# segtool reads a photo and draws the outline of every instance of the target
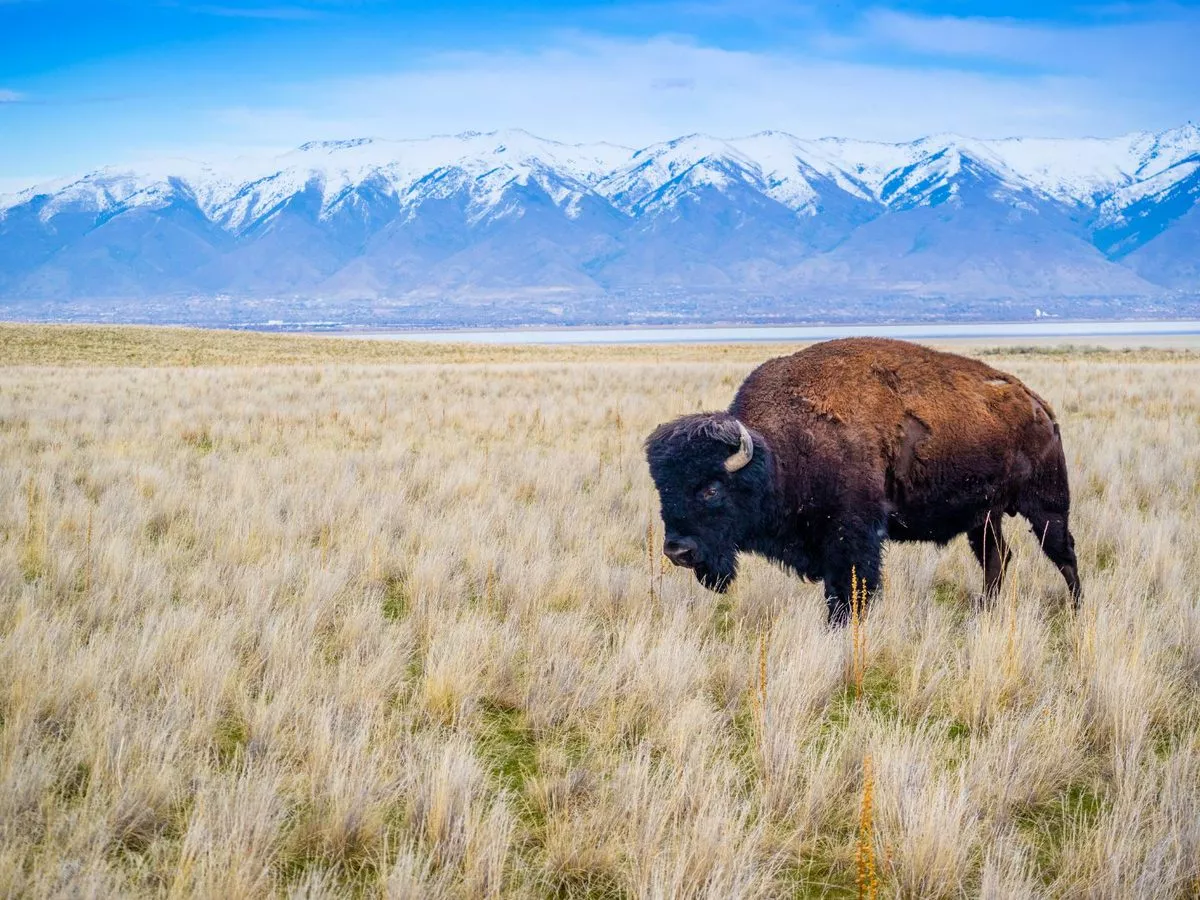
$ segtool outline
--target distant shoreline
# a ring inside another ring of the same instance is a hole
[[[1071,339],[1103,340],[1143,338],[1159,340],[1172,338],[1200,344],[1200,320],[1086,320],[1080,321],[1046,320],[1035,322],[799,325],[688,326],[666,325],[589,327],[581,326],[540,326],[504,329],[376,329],[299,332],[293,334],[365,340],[497,344],[591,344],[768,343],[823,340],[854,336],[881,336],[920,340],[943,340],[966,341],[995,340],[1060,341]]]

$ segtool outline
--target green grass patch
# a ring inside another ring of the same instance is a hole
[[[537,774],[537,745],[524,712],[520,710],[486,702],[481,709],[482,726],[477,739],[477,749],[480,757],[487,767],[496,785],[514,798],[518,815],[528,821],[534,816],[533,807],[527,802],[525,789],[527,781]]]
[[[971,593],[965,585],[954,581],[939,579],[933,585],[933,601],[935,605],[945,610],[949,616],[952,623],[956,628],[961,628],[976,608],[976,596]]]
[[[1056,874],[1055,867],[1067,838],[1071,833],[1088,830],[1096,825],[1106,805],[1106,799],[1097,792],[1094,785],[1086,783],[1075,783],[1053,798],[1017,816],[1016,823],[1034,849],[1035,859],[1044,882],[1049,885]]]
[[[972,730],[969,724],[961,720],[951,720],[947,728],[947,737],[951,740],[957,742],[964,742],[969,740]]]
[[[214,730],[212,747],[219,766],[223,768],[231,766],[242,756],[249,741],[249,726],[243,717],[234,713],[227,713],[219,718]]]
[[[331,875],[338,897],[373,897],[384,873],[386,839],[381,842],[377,836],[366,834],[355,828],[333,831],[327,828],[328,817],[320,807],[308,801],[294,807],[289,817],[284,843],[272,868],[282,883],[295,888],[311,873],[325,871]]]
[[[411,600],[405,579],[399,575],[392,574],[385,577],[384,582],[384,596],[382,604],[382,611],[384,618],[390,621],[400,621],[407,617],[411,608]]]
[[[845,727],[852,711],[858,706],[874,714],[887,718],[899,716],[899,685],[889,674],[873,668],[868,668],[864,675],[861,696],[854,684],[848,684],[832,698],[828,708],[828,723],[833,727]]]
[[[859,897],[856,875],[852,865],[841,864],[830,854],[818,853],[806,855],[794,864],[784,869],[781,879],[790,896],[799,900],[839,900]]]
[[[758,724],[749,698],[745,704],[740,705],[730,721],[730,728],[734,737],[731,756],[748,780],[757,777],[759,769],[758,752]]]
[[[733,605],[732,600],[728,594],[720,594],[713,608],[712,619],[712,626],[713,632],[718,638],[723,640],[727,639],[733,627]]]
[[[143,531],[146,538],[151,544],[157,546],[163,541],[171,529],[173,522],[173,517],[165,513],[158,513],[151,517],[145,525]]]
[[[207,425],[197,429],[185,429],[181,434],[182,442],[202,455],[210,453],[214,449],[215,443],[211,433]]]
[[[1058,344],[997,346],[974,351],[974,355],[982,357],[1019,357],[1063,360],[1074,359],[1091,362],[1120,363],[1136,363],[1159,362],[1175,363],[1190,362],[1196,358],[1195,351],[1187,348],[1158,347],[1146,345],[1138,347],[1105,346],[1097,345],[1064,343]]]
[[[963,611],[970,606],[970,599],[967,589],[960,583],[944,580],[937,580],[933,587],[933,599],[936,604],[957,611]]]
[[[1081,356],[1090,357],[1131,351],[1114,350],[1097,345],[1085,345],[1064,344],[1060,345],[1025,345],[1003,346],[988,348],[980,351],[980,356],[1021,356],[1050,357]]]
[[[85,761],[79,761],[58,779],[55,786],[55,794],[67,804],[83,798],[86,794],[91,781],[91,766]]]
[[[49,569],[46,549],[42,541],[30,540],[24,545],[20,558],[20,570],[25,581],[29,583],[35,582],[48,573]]]
[[[601,871],[573,871],[565,873],[558,873],[551,878],[548,887],[548,895],[556,900],[623,900],[630,896],[624,889],[615,875]]]
[[[273,868],[284,883],[293,884],[299,881],[310,871],[325,866],[328,862],[318,850],[312,837],[315,812],[310,802],[302,802],[293,807],[289,812],[285,831],[286,837],[280,850],[275,859]]]

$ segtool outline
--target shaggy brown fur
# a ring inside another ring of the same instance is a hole
[[[897,340],[860,338],[825,342],[763,364],[745,380],[728,412],[687,417],[659,428],[648,442],[648,459],[660,493],[673,559],[692,566],[705,584],[722,590],[736,574],[736,550],[755,552],[780,561],[802,575],[825,581],[833,621],[845,619],[852,567],[872,590],[878,588],[882,540],[945,542],[965,532],[984,570],[987,596],[999,590],[1008,553],[998,525],[1005,514],[1026,516],[1047,555],[1057,564],[1077,604],[1081,593],[1068,518],[1070,501],[1065,459],[1055,415],[1047,403],[1014,377],[978,361]],[[754,436],[755,458],[745,470],[722,474],[715,464],[737,444],[736,418]],[[698,505],[691,492],[704,491],[704,502]],[[715,508],[713,483],[720,484]]]

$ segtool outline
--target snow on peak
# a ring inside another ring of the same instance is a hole
[[[756,164],[729,142],[703,134],[691,134],[641,149],[634,153],[626,165],[618,169],[598,185],[598,190],[619,208],[633,214],[673,208],[685,197],[707,188],[723,190],[738,182],[754,184],[759,180]]]
[[[312,196],[325,217],[360,201],[361,192],[390,197],[400,208],[413,207],[430,198],[465,191],[475,220],[510,213],[506,199],[513,188],[535,185],[568,215],[578,215],[584,197],[592,195],[632,215],[670,208],[698,190],[754,189],[799,214],[815,214],[831,185],[862,202],[906,206],[952,197],[965,178],[991,176],[1006,195],[1035,194],[1062,203],[1094,208],[1116,196],[1120,204],[1140,195],[1137,184],[1159,193],[1192,170],[1185,164],[1200,157],[1200,126],[1190,123],[1157,133],[1141,132],[1113,138],[1051,139],[1040,138],[976,139],[946,133],[897,144],[831,137],[807,141],[777,130],[730,139],[695,133],[636,150],[608,143],[568,144],[542,138],[520,129],[441,135],[419,140],[358,139],[314,141],[279,155],[238,158],[211,164],[165,159],[149,165],[103,168],[81,177],[56,180],[0,198],[0,212],[46,197],[38,214],[48,218],[69,207],[108,212],[141,206],[163,206],[185,197],[212,220],[234,231],[264,220],[297,195]]]
[[[376,140],[372,138],[359,138],[355,139],[318,141],[311,141],[301,145],[298,150],[303,152],[320,151],[332,151],[357,147],[372,143]]]

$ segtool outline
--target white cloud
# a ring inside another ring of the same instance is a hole
[[[953,131],[978,136],[1111,134],[1139,128],[1179,124],[1178,110],[1153,108],[1136,90],[1121,91],[1089,72],[1052,74],[915,67],[714,48],[679,39],[617,40],[565,35],[557,46],[531,53],[447,54],[430,58],[406,71],[355,80],[297,86],[287,106],[268,110],[248,108],[221,111],[219,127],[235,129],[246,142],[302,140],[364,134],[399,137],[518,127],[549,137],[574,141],[608,140],[628,144],[643,144],[696,131],[732,136],[771,128],[808,136],[840,135],[871,139],[903,140],[934,132]]]
[[[48,176],[22,176],[20,177],[0,177],[0,195],[11,194],[18,193],[34,185],[42,183],[51,180]]]
[[[608,141],[639,146],[695,131],[730,137],[772,128],[810,137],[832,135],[893,141],[949,131],[982,137],[1110,135],[1200,120],[1200,68],[1192,60],[1200,39],[1200,11],[1169,5],[1095,16],[1088,22],[1069,26],[1011,20],[923,16],[877,8],[832,26],[819,5],[804,6],[779,0],[640,0],[612,6],[590,26],[627,35],[648,29],[647,21],[684,23],[707,36],[603,37],[598,31],[509,35],[517,50],[427,53],[367,77],[307,76],[325,62],[276,67],[271,76],[245,79],[234,88],[210,91],[199,74],[191,91],[149,91],[136,102],[93,112],[90,99],[39,92],[32,98],[0,86],[0,129],[22,127],[28,140],[0,147],[4,175],[51,169],[62,173],[155,155],[223,157],[242,149],[295,147],[304,141],[362,136],[405,137],[518,127],[562,141]],[[726,19],[731,25],[753,49],[721,47]],[[288,15],[296,0],[254,10]],[[212,9],[240,8],[235,3],[215,0]]]
[[[878,51],[899,47],[939,58],[969,62],[1007,62],[1043,71],[1070,72],[1112,82],[1129,77],[1143,84],[1166,77],[1177,80],[1177,87],[1200,82],[1200,67],[1195,66],[1195,48],[1200,39],[1200,12],[1176,7],[1161,18],[1122,20],[1105,19],[1070,25],[968,17],[931,17],[880,9],[868,12],[852,35],[861,50]]]

